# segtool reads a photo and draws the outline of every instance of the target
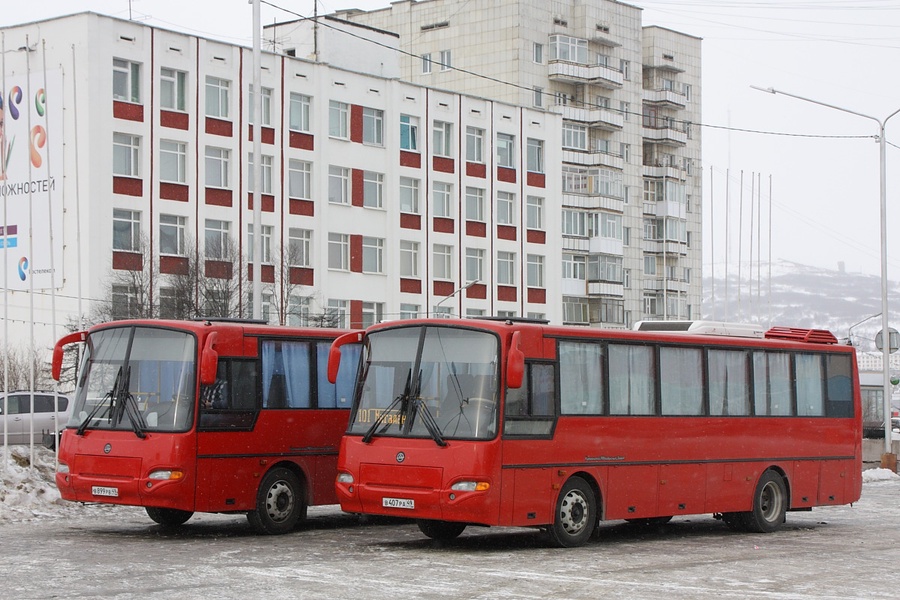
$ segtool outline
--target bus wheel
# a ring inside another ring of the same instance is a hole
[[[160,525],[172,527],[180,526],[190,519],[194,512],[175,509],[151,507],[145,507],[146,512],[151,519]]]
[[[747,530],[752,532],[767,533],[777,530],[784,523],[787,506],[787,493],[783,478],[776,472],[769,470],[762,474],[755,491],[752,511],[744,515]]]
[[[292,530],[300,519],[306,515],[306,506],[301,491],[300,479],[291,470],[284,468],[276,468],[267,473],[260,485],[257,496],[257,509],[248,513],[248,521],[257,532],[265,534],[283,534]]]
[[[560,547],[575,547],[583,545],[590,538],[597,520],[596,500],[593,491],[586,481],[579,477],[572,477],[565,484],[559,494],[554,521],[548,530],[551,543]]]
[[[417,524],[421,532],[429,538],[440,541],[448,541],[457,538],[465,529],[467,525],[465,523],[436,520],[418,519]]]

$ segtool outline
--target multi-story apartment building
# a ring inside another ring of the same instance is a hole
[[[263,315],[273,322],[362,326],[379,320],[429,314],[532,316],[562,322],[559,264],[562,244],[558,199],[561,195],[561,117],[556,113],[400,81],[396,35],[344,22],[359,34],[345,44],[357,44],[358,68],[382,71],[382,75],[362,73],[283,53],[262,55],[260,181]],[[251,49],[90,13],[4,28],[4,92],[6,121],[2,152],[13,157],[4,173],[4,199],[21,207],[31,201],[31,191],[51,191],[44,201],[53,218],[35,217],[20,209],[2,225],[14,235],[4,255],[15,282],[4,303],[7,317],[18,328],[33,319],[39,346],[50,344],[61,332],[49,330],[52,287],[59,324],[106,306],[106,316],[249,316],[253,270],[252,150],[253,88]],[[47,144],[33,137],[32,156],[47,151],[50,174],[40,176],[28,165],[29,131],[41,126]],[[32,225],[42,241],[45,222],[57,223],[46,257],[23,235]],[[28,110],[42,96],[45,110]]]
[[[640,8],[612,0],[397,0],[382,10],[338,12],[334,17],[396,33],[399,37],[401,77],[410,82],[491,98],[563,116],[559,148],[562,165],[562,193],[552,207],[560,213],[563,256],[553,270],[561,273],[560,301],[565,322],[616,327],[627,326],[640,319],[697,318],[701,310],[701,218],[700,57],[700,39],[659,27],[642,27]],[[275,27],[275,36],[286,50],[298,46],[288,27]]]

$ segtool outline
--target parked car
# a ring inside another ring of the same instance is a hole
[[[4,403],[4,394],[0,391],[0,444],[3,444],[3,433],[5,425],[9,444],[29,444],[32,438],[35,442],[53,448],[55,436],[53,432],[62,432],[69,420],[72,403],[70,397],[50,391],[37,391],[33,392],[34,402],[33,421],[30,406],[31,391],[16,391],[10,392]],[[58,399],[55,406],[54,398]]]

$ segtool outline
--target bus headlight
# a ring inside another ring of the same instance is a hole
[[[451,485],[451,490],[471,492],[476,491],[487,491],[490,487],[490,483],[483,481],[461,481]]]
[[[341,472],[337,477],[337,483],[350,484],[354,483],[354,478],[352,474],[345,472]]]
[[[152,471],[147,477],[152,480],[178,480],[184,478],[184,472],[179,470],[163,469]]]

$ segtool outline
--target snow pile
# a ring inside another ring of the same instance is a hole
[[[863,471],[862,476],[863,483],[867,483],[871,482],[896,480],[900,479],[900,475],[897,474],[888,469],[880,468],[868,469]]]
[[[39,445],[34,448],[34,465],[31,464],[31,452],[28,446],[9,446],[5,449],[0,446],[0,475],[0,522],[14,520],[19,521],[35,517],[56,516],[66,510],[68,503],[61,499],[54,481],[56,465],[55,453]],[[1,460],[8,457],[5,463]]]

